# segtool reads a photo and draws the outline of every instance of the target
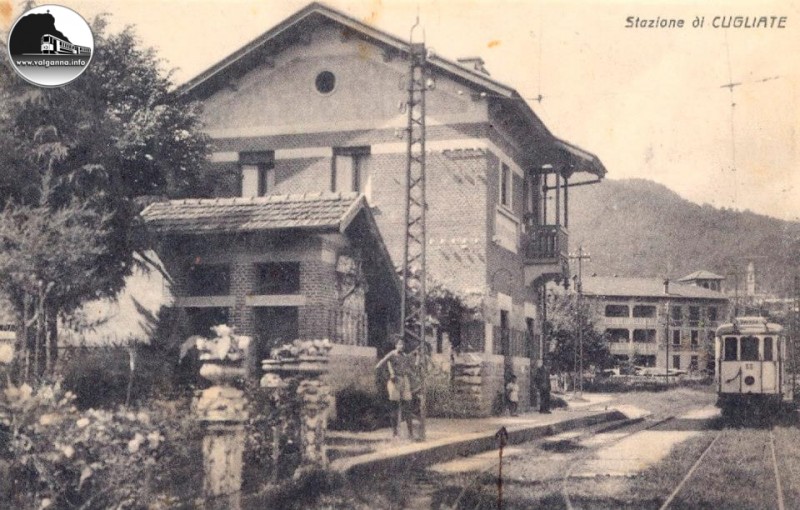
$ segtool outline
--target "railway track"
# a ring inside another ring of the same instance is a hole
[[[682,490],[688,481],[692,479],[697,469],[720,438],[725,432],[720,430],[703,450],[686,474],[667,498],[658,510],[667,510]],[[768,443],[770,450],[771,467],[774,474],[775,482],[775,507],[779,510],[785,510],[785,503],[784,494],[775,446],[775,441],[774,428],[769,431]]]

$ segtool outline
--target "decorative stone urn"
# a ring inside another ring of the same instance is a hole
[[[243,452],[245,440],[244,424],[248,417],[246,408],[247,402],[243,391],[235,387],[235,383],[246,376],[244,365],[245,354],[250,342],[250,337],[235,335],[231,327],[220,325],[211,329],[218,335],[211,339],[196,337],[195,344],[200,353],[199,358],[202,363],[200,375],[211,382],[212,386],[202,391],[194,403],[195,413],[204,426],[203,451],[205,508],[238,510],[241,506],[240,496],[243,464]]]
[[[316,467],[324,467],[328,463],[325,439],[325,431],[327,427],[327,412],[331,405],[332,399],[331,390],[328,384],[322,381],[321,376],[328,372],[328,353],[333,346],[328,339],[323,340],[297,340],[273,350],[270,359],[261,361],[264,374],[260,382],[262,387],[276,390],[280,390],[288,386],[287,380],[293,378],[298,380],[296,392],[301,401],[300,433],[302,460],[300,470]]]

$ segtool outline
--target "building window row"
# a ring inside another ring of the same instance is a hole
[[[256,270],[255,293],[259,295],[287,295],[300,293],[300,262],[277,262],[256,264]],[[184,293],[188,296],[223,296],[230,295],[231,289],[231,270],[228,264],[192,264],[187,271]]]
[[[331,161],[330,180],[327,187],[330,192],[356,192],[369,194],[371,186],[369,167],[369,159],[371,151],[369,146],[341,147],[333,148],[333,156]],[[239,160],[241,176],[241,196],[247,198],[265,196],[275,192],[276,186],[275,163],[275,151],[254,152],[240,153]]]
[[[627,305],[617,304],[606,304],[604,312],[604,316],[610,318],[656,318],[658,314],[658,308],[654,305],[636,305],[631,308]],[[702,308],[699,306],[688,306],[688,319],[690,323],[699,323],[703,321]],[[683,307],[676,305],[670,306],[670,316],[673,321],[680,322],[684,319]],[[714,306],[709,306],[705,308],[705,318],[709,321],[718,321],[718,308]]]

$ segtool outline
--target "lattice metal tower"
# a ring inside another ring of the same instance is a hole
[[[425,439],[425,372],[428,365],[428,349],[425,339],[427,317],[426,306],[426,226],[425,131],[425,93],[429,80],[426,69],[426,51],[424,43],[412,43],[410,45],[410,63],[407,84],[408,99],[405,107],[407,111],[407,154],[405,210],[405,235],[403,273],[403,292],[401,306],[401,322],[403,329],[403,337],[406,348],[417,349],[419,366],[422,370],[421,385],[419,392],[420,416],[420,439]]]

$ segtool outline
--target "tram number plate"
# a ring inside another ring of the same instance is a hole
[[[753,366],[755,366],[751,363],[746,363],[745,365],[745,369],[753,369]]]

